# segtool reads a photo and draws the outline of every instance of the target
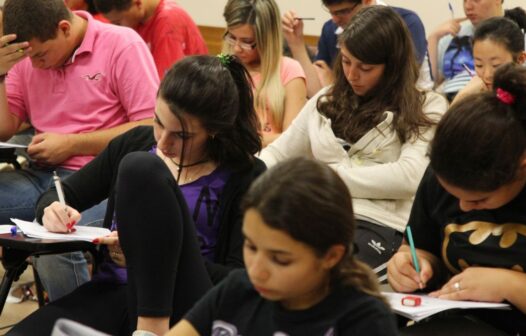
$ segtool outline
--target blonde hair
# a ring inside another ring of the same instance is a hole
[[[283,121],[285,104],[285,91],[280,79],[280,69],[282,57],[283,36],[282,35],[280,19],[280,12],[278,7],[274,0],[229,0],[225,7],[223,15],[227,24],[227,29],[239,25],[248,24],[253,27],[254,31],[261,64],[261,80],[255,89],[255,104],[257,109],[270,110],[277,127],[281,128]],[[232,54],[232,47],[225,43],[223,43],[223,52]]]

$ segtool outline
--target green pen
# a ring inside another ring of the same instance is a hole
[[[420,272],[420,268],[416,252],[416,249],[414,243],[410,226],[407,226],[406,229],[408,239],[412,257],[414,267],[419,276],[419,285],[422,290],[423,287],[423,283],[421,279]]]

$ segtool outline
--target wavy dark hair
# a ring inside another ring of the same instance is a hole
[[[511,182],[516,178],[518,169],[526,150],[526,68],[513,63],[508,63],[498,68],[495,73],[493,87],[495,91],[478,93],[460,101],[451,107],[438,124],[435,136],[431,145],[430,164],[436,175],[452,185],[471,191],[492,191]],[[498,98],[496,93],[498,89],[506,91],[515,98],[513,104],[506,104]]]
[[[214,56],[200,55],[187,57],[177,62],[167,73],[161,83],[158,94],[167,104],[172,112],[179,119],[184,131],[186,127],[183,117],[185,113],[198,118],[208,133],[215,135],[207,140],[207,157],[218,163],[232,169],[242,169],[253,163],[254,159],[253,155],[261,150],[261,140],[258,134],[258,120],[254,108],[250,77],[247,71],[239,61],[233,56],[225,56],[221,59]],[[183,155],[185,146],[183,141],[183,149],[181,155],[181,162],[185,162]]]
[[[331,285],[351,286],[370,295],[383,299],[379,292],[378,280],[372,270],[365,264],[357,260],[353,254],[353,242],[355,226],[351,195],[347,187],[340,177],[329,167],[323,163],[314,160],[298,157],[281,162],[271,168],[254,182],[245,196],[242,205],[243,210],[254,209],[261,215],[265,223],[272,228],[285,232],[294,239],[310,247],[318,257],[323,257],[333,245],[342,245],[346,247],[346,253],[331,272]]]
[[[412,40],[405,24],[398,14],[391,8],[384,6],[370,6],[362,9],[353,17],[350,23],[340,36],[340,46],[364,63],[369,64],[385,64],[385,69],[378,85],[361,97],[355,94],[344,73],[340,54],[335,63],[335,83],[327,93],[319,98],[317,103],[318,109],[321,113],[331,119],[335,135],[349,142],[354,143],[383,120],[384,111],[392,111],[394,115],[394,127],[400,139],[404,142],[413,136],[420,136],[423,128],[430,126],[434,124],[423,112],[423,104],[426,96],[415,87],[419,73]]]

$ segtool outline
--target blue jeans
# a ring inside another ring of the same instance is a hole
[[[53,184],[53,169],[43,168],[29,168],[15,171],[0,172],[0,224],[10,224],[10,218],[18,218],[23,220],[32,221],[35,217],[35,207],[40,194],[48,190]],[[44,286],[48,293],[50,300],[55,300],[72,291],[90,278],[85,258],[81,252],[76,252],[59,255],[50,255],[33,258],[33,265],[37,270]],[[106,210],[107,200],[104,201],[82,213],[82,219],[76,225],[102,226],[102,222]],[[57,168],[57,174],[63,179],[72,174],[73,170]]]

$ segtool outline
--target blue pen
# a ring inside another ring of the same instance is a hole
[[[419,285],[422,290],[423,284],[423,283],[420,276],[420,268],[418,260],[414,243],[410,226],[407,226],[406,229],[407,235],[409,242],[412,258],[414,267],[419,276],[420,281]]]
[[[448,6],[451,14],[452,19],[456,18],[455,17],[454,12],[453,6],[452,8],[451,2],[448,2]]]
[[[10,229],[11,236],[16,236],[17,234],[17,228],[16,226],[12,226]]]

